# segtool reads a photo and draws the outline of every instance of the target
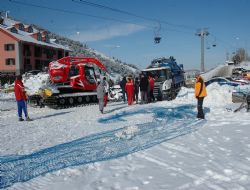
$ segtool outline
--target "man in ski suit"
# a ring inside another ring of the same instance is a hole
[[[131,78],[128,78],[128,82],[126,84],[125,89],[127,93],[128,105],[132,105],[133,104],[134,92],[134,86],[133,82]]]
[[[102,114],[104,110],[104,103],[105,89],[103,85],[99,80],[97,83],[98,87],[97,85],[97,96],[99,103],[99,109]]]
[[[207,96],[206,87],[204,81],[204,80],[200,75],[200,73],[196,73],[195,78],[196,76],[195,87],[195,96],[197,100],[197,108],[198,112],[197,114],[197,118],[202,119],[204,119],[205,118],[203,110],[203,101],[206,96]]]
[[[27,121],[31,121],[31,120],[28,115],[27,108],[27,98],[26,94],[22,80],[22,76],[20,75],[19,74],[16,78],[14,86],[14,91],[17,103],[18,113],[19,121],[23,121],[24,119],[22,117],[22,112],[23,110],[26,120]]]

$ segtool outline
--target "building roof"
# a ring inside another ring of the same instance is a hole
[[[14,33],[8,30],[8,29],[13,27],[14,24],[19,23],[19,22],[12,20],[8,18],[4,18],[4,21],[2,25],[0,23],[0,29],[1,29],[7,33],[11,36],[12,36],[16,39],[20,41],[27,42],[44,46],[52,47],[54,48],[61,49],[69,51],[71,51],[69,47],[58,44],[53,41],[50,41],[49,43],[41,41],[39,41],[31,36],[33,34],[38,32],[38,30],[34,28],[34,33],[30,33],[17,29],[18,32],[16,33]]]

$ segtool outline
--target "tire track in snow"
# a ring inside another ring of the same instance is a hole
[[[100,133],[81,138],[74,141],[62,144],[41,150],[28,155],[18,156],[4,156],[0,157],[0,188],[4,188],[13,185],[14,183],[27,181],[41,175],[71,166],[74,166],[112,159],[120,157],[142,150],[149,148],[155,145],[174,138],[196,131],[201,124],[205,122],[204,120],[194,120],[196,114],[193,106],[188,105],[169,109],[159,107],[152,109],[152,113],[155,115],[154,120],[155,121],[142,124],[138,124],[134,126],[130,126]],[[99,121],[101,122],[109,122],[110,119],[114,122],[128,115],[128,114],[145,113],[145,110],[138,110],[133,113],[122,112],[124,113],[114,117]]]

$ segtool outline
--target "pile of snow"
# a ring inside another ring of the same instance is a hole
[[[234,87],[227,85],[220,86],[220,85],[216,83],[211,83],[213,84],[208,85],[206,89],[207,89],[207,96],[204,100],[204,106],[213,107],[223,107],[227,105],[232,103],[232,92],[235,90]],[[191,102],[194,104],[198,103],[195,101],[197,101],[194,94],[194,89],[192,88],[188,88],[182,87],[180,91],[177,96],[177,97],[175,101],[182,103],[186,103]]]
[[[195,99],[194,94],[194,90],[195,89],[191,88],[182,87],[177,96],[175,101],[177,101],[181,103],[184,102],[193,102],[194,104]]]
[[[231,103],[232,103],[232,93],[234,89],[234,87],[227,85],[220,86],[219,84],[215,83],[213,84],[209,84],[211,85],[207,86],[207,96],[204,100],[204,105],[211,107],[222,107],[227,105]]]
[[[26,90],[29,95],[31,94],[35,94],[38,90],[49,82],[49,74],[45,73],[39,73],[36,75],[26,75],[28,76],[23,75],[23,82]]]

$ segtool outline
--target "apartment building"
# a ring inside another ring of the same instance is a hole
[[[1,16],[0,19],[0,76],[6,75],[13,76],[24,73],[28,71],[35,70],[44,70],[48,65],[51,61],[56,60],[69,55],[70,49],[67,47],[56,43],[57,40],[49,39],[47,31],[40,31],[30,25],[26,25],[20,22],[18,22],[5,16],[6,17]]]

